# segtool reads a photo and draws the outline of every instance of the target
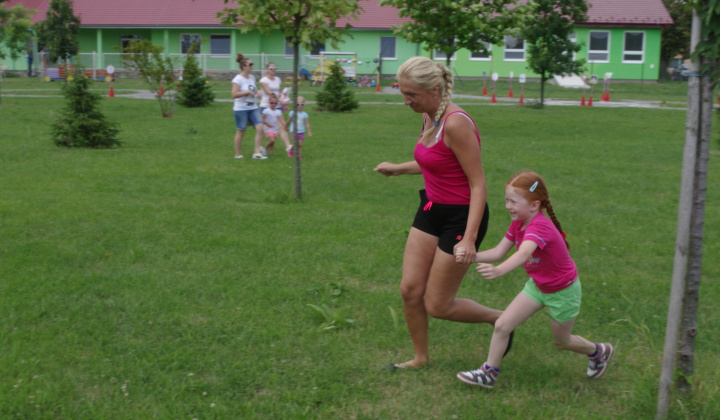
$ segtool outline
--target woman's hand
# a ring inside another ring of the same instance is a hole
[[[392,163],[386,162],[382,162],[374,168],[374,172],[378,172],[386,176],[395,176],[399,175],[398,170],[398,165]]]

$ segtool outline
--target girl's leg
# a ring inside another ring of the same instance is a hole
[[[245,130],[236,130],[236,133],[234,138],[235,156],[236,157],[242,156],[241,149],[241,145]]]
[[[261,148],[262,138],[264,134],[264,125],[262,124],[256,124],[255,127],[256,132],[254,140],[255,142],[254,153],[257,154],[261,152]]]
[[[267,142],[265,146],[265,148],[270,155],[274,153],[275,136],[269,136]]]
[[[580,336],[576,335],[572,335],[575,319],[564,322],[558,322],[552,319],[551,320],[551,324],[554,343],[557,349],[562,350],[567,350],[587,355],[592,355],[596,350],[595,344]]]
[[[487,360],[487,364],[495,368],[499,368],[504,353],[507,347],[510,333],[531,316],[544,307],[523,293],[519,293],[509,305],[495,323],[495,327],[492,337]]]
[[[429,362],[428,337],[428,316],[424,301],[428,277],[431,268],[436,247],[438,242],[438,238],[423,232],[415,228],[411,228],[406,244],[403,261],[403,273],[400,288],[403,304],[404,314],[415,352],[415,358],[395,366],[402,368],[410,367],[417,368]]]

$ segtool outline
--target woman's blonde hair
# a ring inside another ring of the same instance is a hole
[[[449,103],[451,98],[453,88],[451,71],[441,63],[433,61],[426,57],[417,56],[409,59],[401,65],[396,74],[396,79],[405,78],[415,83],[423,90],[428,91],[437,86],[441,97],[441,101],[435,115],[434,126],[438,125],[440,116],[443,114]],[[422,140],[431,135],[433,130],[426,130],[423,134]]]

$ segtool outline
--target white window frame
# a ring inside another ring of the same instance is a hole
[[[446,61],[446,54],[438,50],[434,50],[433,55],[433,59],[436,61]],[[450,59],[450,61],[455,61],[456,59],[457,54],[453,53]]]
[[[142,37],[141,35],[129,34],[124,34],[126,35],[121,35],[121,51],[124,52],[127,47],[128,45],[129,47],[130,42],[134,41],[138,42],[142,41]]]
[[[183,39],[183,37],[192,37],[197,39],[198,49],[194,54],[198,55],[202,53],[202,35],[195,33],[183,33],[179,35],[179,41],[180,51],[178,51],[182,54],[187,54],[187,51],[183,51],[184,44]],[[189,46],[188,47],[194,43],[196,42],[191,42]]]
[[[625,31],[623,35],[623,50],[622,63],[635,64],[640,64],[644,63],[645,56],[646,42],[647,37],[645,31]],[[627,50],[627,34],[642,34],[642,43],[641,50],[637,51],[633,51]],[[637,60],[626,59],[627,54],[628,55],[639,55],[641,59]]]
[[[209,45],[210,51],[210,56],[213,57],[224,58],[229,57],[232,49],[232,39],[231,35],[225,34],[210,34],[210,41]],[[228,40],[228,53],[217,53],[213,52],[213,37],[221,37]]]
[[[397,60],[397,37],[393,36],[381,36],[380,39],[380,53],[382,54],[383,49],[382,48],[383,43],[382,42],[383,39],[392,39],[394,43],[394,56],[381,56],[382,60]]]
[[[526,61],[526,39],[519,37],[515,37],[511,35],[506,35],[504,39],[504,48],[503,61],[510,62],[522,62]],[[509,48],[507,47],[508,43],[507,42],[509,37],[518,40],[522,40],[523,49]],[[519,53],[523,54],[521,58],[508,58],[507,55],[509,53]]]
[[[473,54],[480,51],[473,52],[469,52],[469,61],[489,61],[491,60],[492,50],[493,45],[489,43],[481,40],[479,40],[479,42],[485,45],[487,50],[488,50],[488,55],[483,57],[473,57]]]
[[[609,63],[610,59],[611,31],[606,31],[595,30],[593,31],[589,31],[588,36],[588,42],[587,63]],[[591,50],[592,44],[592,37],[591,39],[593,33],[607,33],[607,45],[605,50]],[[603,54],[607,57],[604,59],[592,59],[590,54]]]
[[[572,32],[569,36],[568,38],[571,43],[576,44],[577,44],[578,37],[576,32]],[[577,60],[577,51],[573,51],[572,59],[575,60]]]

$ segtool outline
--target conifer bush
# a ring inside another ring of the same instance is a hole
[[[322,91],[317,92],[316,99],[319,110],[323,111],[340,112],[345,112],[355,110],[359,105],[354,93],[346,82],[344,74],[339,63],[335,62],[330,67],[330,74],[324,82]]]
[[[187,107],[204,107],[212,103],[215,99],[210,86],[203,77],[194,53],[194,48],[191,48],[188,54],[184,65],[183,74],[183,80],[180,85],[180,89],[178,95],[178,99],[181,104]]]
[[[120,146],[121,142],[117,138],[119,131],[117,123],[107,121],[99,108],[100,95],[89,91],[90,82],[80,70],[76,70],[72,79],[63,88],[66,104],[65,108],[59,112],[59,116],[52,125],[52,137],[56,145],[71,148],[112,148]]]

